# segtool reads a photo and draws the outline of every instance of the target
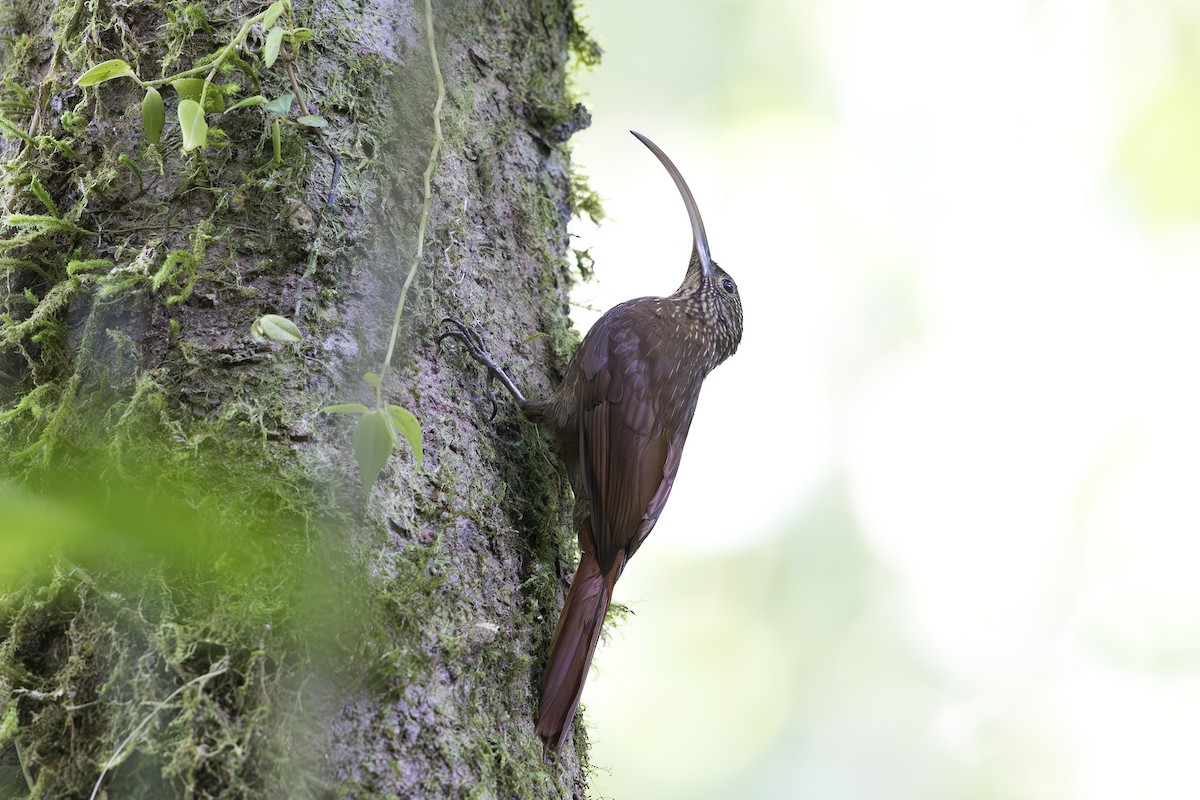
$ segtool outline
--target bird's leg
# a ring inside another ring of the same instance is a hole
[[[498,408],[492,382],[498,379],[511,394],[524,412],[531,404],[505,372],[488,353],[482,338],[475,330],[458,319],[448,317],[442,321],[451,327],[437,338],[439,349],[443,340],[448,338],[458,340],[463,343],[472,359],[488,370],[487,386],[488,398],[492,404],[491,420],[495,418]]]

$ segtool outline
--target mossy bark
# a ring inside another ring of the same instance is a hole
[[[572,561],[568,483],[547,441],[505,404],[493,423],[478,371],[457,352],[437,353],[438,320],[448,315],[483,323],[492,351],[535,397],[548,391],[575,342],[565,311],[572,274],[565,228],[573,207],[567,137],[587,120],[565,86],[572,50],[594,57],[567,0],[434,3],[437,56],[444,77],[443,142],[432,181],[425,245],[381,397],[416,414],[424,431],[424,460],[399,444],[377,481],[364,489],[352,446],[355,417],[321,412],[328,404],[376,402],[363,374],[380,371],[402,282],[415,254],[436,87],[420,1],[297,4],[289,24],[314,32],[291,66],[308,112],[329,121],[322,130],[282,125],[279,163],[272,160],[272,117],[260,107],[209,114],[209,146],[182,154],[173,92],[162,86],[169,121],[158,148],[144,142],[140,111],[144,90],[127,77],[82,90],[73,81],[92,64],[121,57],[146,81],[181,71],[226,44],[267,3],[125,4],[9,0],[0,19],[0,205],[0,516],[14,526],[0,546],[0,713],[0,795],[87,798],[97,784],[110,797],[575,797],[583,795],[587,759],[581,725],[558,761],[545,765],[531,724],[541,664]],[[254,31],[219,71],[217,83],[238,86],[225,100],[295,91],[282,61],[266,68],[259,54],[265,37]],[[295,344],[253,338],[250,325],[264,313],[290,317],[305,336]]]

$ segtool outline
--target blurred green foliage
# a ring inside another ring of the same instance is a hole
[[[319,512],[303,481],[270,461],[258,442],[209,435],[187,447],[156,425],[130,423],[120,447],[98,445],[111,430],[88,423],[86,411],[72,417],[73,442],[57,441],[43,466],[0,483],[0,712],[13,723],[0,729],[0,751],[18,747],[27,763],[35,763],[38,796],[69,796],[96,779],[100,766],[109,765],[106,787],[124,797],[192,796],[207,787],[286,787],[290,796],[308,797],[309,710],[321,707],[323,681],[365,679],[368,672],[355,668],[370,633],[371,603],[336,531],[345,529],[333,503]],[[154,735],[137,737],[122,751],[116,743],[149,721]],[[67,742],[61,733],[67,728],[90,733]]]
[[[1119,166],[1152,219],[1164,222],[1178,222],[1200,218],[1200,130],[1200,56],[1192,69],[1193,58],[1184,62],[1175,76],[1160,87],[1148,101],[1142,111],[1131,119],[1119,155]]]

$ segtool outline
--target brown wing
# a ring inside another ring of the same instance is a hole
[[[623,305],[612,311],[598,322],[584,343],[581,364],[586,379],[579,397],[579,454],[582,479],[588,494],[592,533],[602,574],[608,574],[620,551],[630,557],[654,526],[670,492],[690,422],[692,410],[666,406],[677,398],[653,388],[667,377],[663,354],[636,332],[650,327],[632,323],[631,318],[643,312],[635,305]]]

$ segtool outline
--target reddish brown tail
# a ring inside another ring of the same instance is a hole
[[[620,569],[619,562],[613,566],[610,576],[603,576],[591,549],[584,551],[572,582],[550,646],[535,729],[544,742],[545,751],[557,751],[566,739],[577,707],[597,643],[614,584]]]

